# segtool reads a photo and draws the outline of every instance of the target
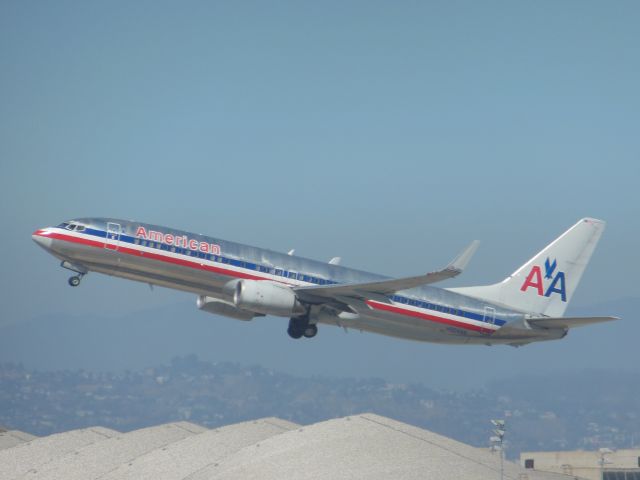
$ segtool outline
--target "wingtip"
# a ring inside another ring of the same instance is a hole
[[[591,217],[583,217],[580,222],[595,224],[599,224],[603,226],[607,225],[606,224],[606,221],[604,220]]]

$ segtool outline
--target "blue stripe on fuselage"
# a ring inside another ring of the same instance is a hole
[[[188,258],[200,258],[219,263],[231,265],[256,272],[269,274],[287,279],[294,278],[289,276],[290,272],[284,269],[263,265],[253,262],[248,262],[220,255],[208,254],[187,248],[171,246],[160,242],[147,240],[121,233],[119,240],[121,242],[184,255]],[[484,315],[463,309],[441,305],[428,301],[397,295],[389,295],[388,299],[398,304],[412,306],[427,310],[448,314],[481,322],[501,326],[507,323],[504,319],[495,318],[493,322],[487,320]],[[339,282],[325,278],[320,278],[300,272],[295,272],[297,280],[318,285],[338,284]],[[88,227],[83,232],[77,232],[101,238],[107,238],[107,231]]]

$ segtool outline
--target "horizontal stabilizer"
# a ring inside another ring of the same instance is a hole
[[[527,323],[534,327],[549,329],[567,329],[609,321],[618,320],[618,317],[609,316],[607,317],[562,317],[554,318],[550,317],[528,318]]]
[[[343,284],[319,286],[301,287],[294,289],[300,293],[323,297],[350,296],[365,297],[369,294],[389,295],[401,290],[411,289],[419,286],[439,282],[459,275],[467,264],[477,249],[479,242],[475,240],[451,262],[442,270],[412,277],[371,282]]]

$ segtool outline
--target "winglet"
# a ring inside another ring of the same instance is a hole
[[[469,262],[477,250],[479,244],[479,240],[475,240],[464,249],[454,260],[447,265],[446,270],[454,270],[460,272],[462,272]]]

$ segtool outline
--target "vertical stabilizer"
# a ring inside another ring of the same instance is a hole
[[[528,313],[557,317],[562,316],[567,307],[605,227],[605,221],[589,218],[583,218],[503,281],[499,283],[485,286],[454,288],[448,289],[455,292],[502,305]]]

